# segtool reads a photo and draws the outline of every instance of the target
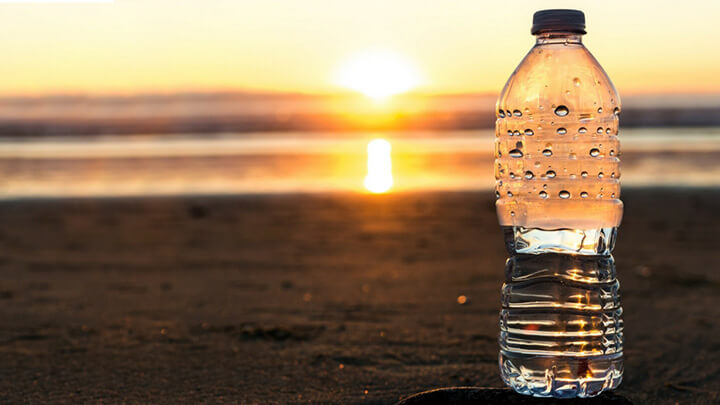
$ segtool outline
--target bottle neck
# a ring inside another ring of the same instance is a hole
[[[582,34],[571,32],[566,32],[558,31],[556,32],[544,32],[536,35],[536,45],[555,44],[582,44]]]

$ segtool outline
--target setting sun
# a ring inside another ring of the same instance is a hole
[[[365,188],[372,193],[383,193],[388,191],[393,185],[391,154],[391,146],[389,142],[383,139],[376,139],[369,142],[367,148],[368,159],[367,163],[368,167],[368,172],[364,182]]]
[[[393,95],[405,92],[418,86],[421,81],[418,71],[406,60],[399,55],[389,51],[368,51],[356,55],[347,61],[340,69],[335,79],[336,84],[359,92],[375,100],[383,100]]]

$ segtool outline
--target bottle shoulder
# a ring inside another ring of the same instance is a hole
[[[610,78],[589,50],[581,44],[544,44],[534,46],[523,59],[507,81],[498,99],[496,110],[524,110],[540,112],[553,110],[561,105],[577,113],[590,114],[600,109],[610,112],[618,112],[621,108],[620,98]]]

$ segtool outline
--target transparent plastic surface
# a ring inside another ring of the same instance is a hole
[[[618,118],[621,106],[618,95],[608,77],[592,55],[583,45],[578,34],[549,33],[539,36],[536,44],[512,74],[497,102],[495,175],[496,179],[497,214],[501,225],[515,225],[527,227],[552,229],[561,227],[583,229],[619,226],[622,215],[619,181],[620,175],[619,163]]]
[[[511,256],[506,263],[500,319],[500,361],[501,376],[506,383],[520,393],[538,396],[571,397],[589,397],[618,386],[622,379],[623,324],[618,282],[616,278],[614,260],[610,254],[615,240],[616,228],[583,230],[573,229],[544,230],[512,227],[504,227],[506,244]]]
[[[510,77],[497,103],[496,142],[496,209],[510,257],[506,263],[500,319],[500,370],[504,382],[519,393],[544,397],[591,397],[618,386],[622,380],[623,320],[614,260],[611,254],[624,208],[620,200],[618,122],[621,101],[607,75],[582,43],[580,34],[552,32],[539,35],[536,44]]]

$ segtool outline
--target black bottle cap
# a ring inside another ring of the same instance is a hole
[[[533,23],[530,34],[535,35],[547,32],[559,32],[557,31],[585,34],[585,17],[583,12],[579,10],[565,9],[552,9],[548,10],[543,10],[535,12],[533,16]]]

